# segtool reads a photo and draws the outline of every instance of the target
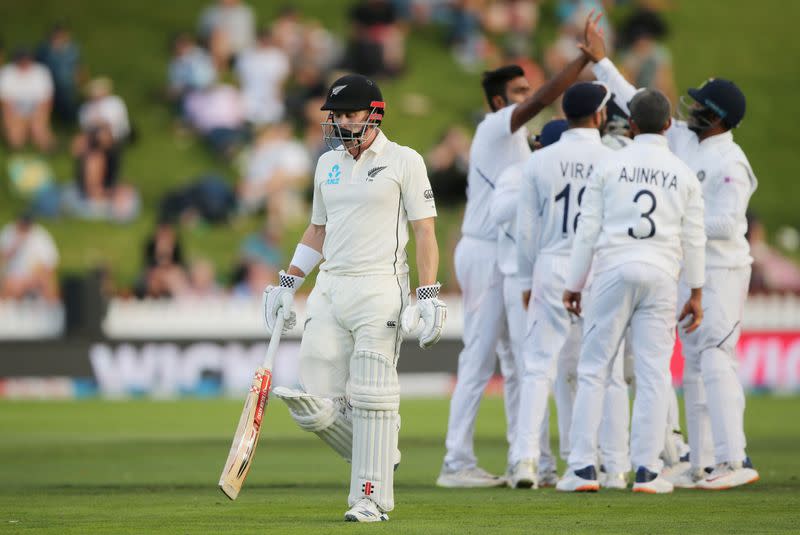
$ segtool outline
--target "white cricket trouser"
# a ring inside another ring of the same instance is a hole
[[[665,461],[668,453],[667,448],[671,447],[672,433],[681,431],[680,414],[677,396],[674,388],[671,388],[668,406],[668,412],[666,425],[667,433],[665,448]],[[635,395],[634,366],[634,362],[633,353],[630,349],[630,327],[626,332],[624,343],[624,378],[627,384],[631,386]],[[673,464],[679,462],[678,458],[669,460]],[[678,312],[682,307],[683,303],[679,299],[678,304],[679,305]]]
[[[513,352],[513,359],[500,358],[501,370],[504,363],[512,362],[515,366],[513,371],[503,371],[504,381],[504,393],[506,397],[507,439],[510,446],[508,452],[508,462],[509,466],[520,460],[514,454],[514,446],[518,438],[520,417],[527,411],[527,406],[522,405],[521,383],[524,370],[523,345],[526,333],[528,320],[528,313],[522,303],[522,293],[517,277],[506,275],[504,279],[504,295],[509,337],[501,336],[500,346],[505,346]],[[549,407],[546,411],[537,432],[531,440],[538,440],[541,459],[538,466],[540,472],[556,470],[556,462],[550,447],[549,422]],[[502,354],[499,348],[497,354]]]
[[[571,449],[569,459],[569,468],[575,470],[597,463],[598,433],[601,423],[607,379],[625,334],[625,330],[630,324],[636,383],[637,387],[633,410],[631,441],[631,460],[634,467],[643,466],[657,474],[663,466],[659,456],[664,447],[670,383],[669,362],[675,334],[675,312],[677,295],[677,284],[674,279],[654,265],[636,262],[622,265],[596,275],[590,291],[590,299],[585,308],[584,336],[578,368],[578,387],[573,413],[573,421],[570,435]]]
[[[451,400],[446,445],[445,463],[452,469],[458,470],[477,466],[473,441],[476,417],[482,395],[495,369],[498,356],[505,361],[501,363],[501,372],[505,373],[515,369],[512,351],[503,351],[497,355],[498,342],[507,329],[504,294],[504,277],[498,268],[496,260],[497,250],[496,242],[463,236],[455,249],[455,267],[464,305],[463,349],[459,356],[457,381]],[[506,415],[515,411],[507,396],[505,400]]]
[[[331,398],[347,396],[352,408],[352,448],[350,493],[347,501],[350,507],[366,496],[374,501],[381,510],[390,511],[394,508],[393,473],[399,426],[399,385],[396,369],[400,346],[400,316],[409,292],[408,276],[340,276],[321,272],[307,303],[307,316],[300,351],[300,378],[303,389],[310,395]]]
[[[742,462],[745,458],[746,441],[744,431],[745,398],[742,385],[739,379],[736,347],[741,331],[741,321],[752,269],[748,266],[734,269],[718,268],[707,268],[703,295],[704,318],[699,328],[692,334],[680,333],[685,360],[684,377],[685,406],[690,449],[690,458],[694,467],[704,467],[712,465],[712,450],[714,462]],[[688,298],[689,288],[682,282],[680,286],[681,299]]]
[[[401,341],[399,316],[408,299],[409,291],[408,275],[389,276],[348,276],[334,275],[321,271],[306,304],[306,320],[300,348],[300,381],[306,393],[322,397],[334,398],[346,395],[352,357],[356,351],[367,351],[384,355],[389,358],[396,367]]]
[[[569,454],[569,439],[578,363],[582,336],[582,321],[569,315],[562,302],[562,293],[566,285],[565,276],[568,270],[569,258],[561,255],[543,255],[536,259],[532,284],[532,296],[528,311],[528,329],[522,352],[522,387],[519,430],[513,449],[513,462],[530,457],[539,462],[541,452],[539,436],[542,425],[547,425],[548,395],[555,382],[555,394],[560,437],[560,453],[565,460]],[[622,372],[622,359],[618,359],[613,372],[609,377],[600,442],[603,461],[608,471],[621,472],[627,471],[629,463],[627,450],[628,406],[627,389]]]

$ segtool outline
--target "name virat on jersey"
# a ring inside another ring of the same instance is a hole
[[[658,186],[668,190],[674,189],[677,190],[677,175],[672,172],[653,168],[635,167],[630,168],[622,167],[619,175],[618,182],[625,182]]]

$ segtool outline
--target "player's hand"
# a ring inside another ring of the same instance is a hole
[[[702,289],[698,288],[699,289],[693,289],[690,297],[683,307],[678,321],[681,322],[687,317],[691,316],[691,320],[682,324],[683,328],[686,333],[694,332],[700,325],[703,319],[702,298]]]
[[[596,15],[594,8],[589,14],[586,21],[584,32],[584,42],[578,44],[578,48],[592,61],[596,63],[606,57],[606,51],[603,31],[599,28],[598,24],[603,16],[602,12]]]
[[[401,327],[406,334],[418,335],[420,348],[426,349],[437,343],[441,336],[447,314],[447,305],[437,297],[441,284],[437,283],[433,285],[417,287],[417,302],[406,307],[401,316]]]
[[[272,336],[278,315],[282,314],[284,321],[282,332],[283,334],[293,329],[296,323],[296,315],[293,309],[293,295],[303,282],[304,278],[287,274],[283,271],[279,272],[279,286],[274,286],[270,285],[264,291],[262,298],[262,303],[265,325],[268,336]]]
[[[570,313],[580,318],[582,310],[581,305],[581,292],[576,292],[565,290],[562,297],[562,301],[566,309]]]
[[[526,290],[522,292],[522,299],[523,307],[527,310],[528,308],[531,296],[531,290]]]

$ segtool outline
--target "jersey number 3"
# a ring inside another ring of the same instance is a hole
[[[650,190],[641,190],[633,197],[633,202],[638,205],[641,197],[649,197],[650,201],[650,206],[649,210],[640,214],[640,219],[634,227],[628,227],[628,235],[635,239],[648,239],[653,237],[656,232],[656,225],[651,216],[655,210],[657,205],[655,196]],[[649,225],[649,230],[645,227],[645,225]]]

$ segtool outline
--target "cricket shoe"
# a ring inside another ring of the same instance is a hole
[[[650,471],[641,465],[636,472],[635,481],[631,491],[652,494],[663,494],[672,493],[674,489],[673,484],[657,473]]]
[[[551,468],[553,469],[540,470],[538,474],[538,488],[555,488],[560,479],[557,472],[555,468]]]
[[[760,477],[757,471],[753,468],[748,458],[745,462],[731,463],[726,462],[717,464],[713,471],[705,478],[697,482],[696,488],[706,490],[724,490],[756,482]]]
[[[521,489],[538,488],[538,479],[536,475],[537,469],[534,459],[527,458],[516,462],[508,469],[506,477],[507,483],[510,488]]]
[[[344,514],[345,521],[352,522],[374,522],[389,521],[389,516],[384,512],[382,512],[374,502],[368,498],[362,498]]]
[[[671,482],[675,488],[688,489],[692,489],[696,488],[698,482],[704,479],[712,472],[712,468],[694,468],[687,461],[673,467],[666,468],[662,471],[661,476]]]
[[[628,481],[626,472],[607,472],[602,466],[598,480],[601,488],[617,490],[622,490],[627,489]]]
[[[437,486],[447,488],[479,488],[498,487],[505,486],[506,482],[505,478],[494,475],[477,466],[458,470],[451,469],[445,462],[436,483]]]
[[[568,470],[558,482],[555,489],[562,492],[594,492],[598,491],[600,487],[595,466],[590,465],[578,470]]]

